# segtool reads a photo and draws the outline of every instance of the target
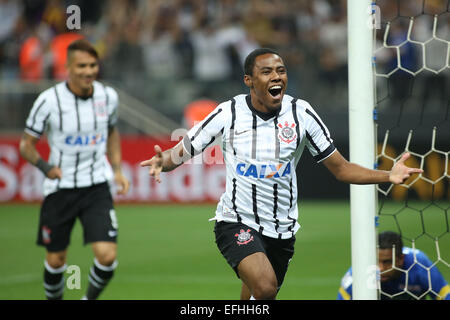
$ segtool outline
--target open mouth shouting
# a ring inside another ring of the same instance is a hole
[[[283,89],[281,85],[274,85],[270,87],[269,86],[268,92],[269,90],[269,93],[272,97],[273,98],[277,100],[281,99],[282,93],[282,89]]]

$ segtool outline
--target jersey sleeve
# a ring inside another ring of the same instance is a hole
[[[317,162],[321,162],[330,156],[336,149],[333,143],[330,133],[328,129],[320,118],[317,114],[308,103],[305,110],[305,133],[307,140],[306,145],[312,155]]]
[[[117,92],[113,88],[109,87],[105,87],[105,92],[107,96],[108,106],[108,127],[112,127],[117,125],[118,119],[118,110],[119,100]]]
[[[352,272],[350,268],[341,280],[341,283],[338,291],[337,300],[352,300]]]
[[[183,139],[183,146],[186,152],[192,157],[202,152],[216,140],[220,136],[223,134],[228,115],[227,103],[223,103],[218,105],[215,109],[200,122],[191,128]]]
[[[32,108],[26,121],[25,132],[39,139],[44,132],[46,125],[48,119],[50,115],[49,98],[46,94],[46,91],[38,96],[34,103]]]
[[[441,300],[450,300],[450,287],[447,283],[446,285],[442,287],[438,294],[440,296],[436,299]]]

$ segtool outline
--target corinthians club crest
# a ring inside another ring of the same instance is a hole
[[[42,234],[42,239],[44,243],[45,244],[50,244],[51,240],[50,234],[52,233],[51,229],[44,225],[41,230]]]
[[[240,233],[235,233],[235,237],[237,237],[237,244],[240,245],[244,245],[252,241],[253,240],[253,236],[250,233],[251,229],[247,229],[247,231],[246,231],[242,229],[241,228]]]
[[[278,137],[281,141],[286,143],[290,143],[296,139],[297,137],[295,130],[296,125],[295,123],[289,124],[286,120],[283,125],[279,123],[278,125],[279,129],[279,133]]]

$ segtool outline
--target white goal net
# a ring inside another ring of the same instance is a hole
[[[377,21],[374,31],[374,52],[373,61],[375,93],[375,118],[378,144],[377,148],[376,165],[379,169],[390,169],[405,151],[412,154],[406,165],[423,169],[425,173],[411,176],[404,184],[397,186],[387,184],[378,186],[377,231],[395,231],[401,235],[404,246],[423,251],[431,261],[431,265],[423,265],[414,257],[413,266],[406,270],[392,266],[402,273],[406,281],[405,287],[397,292],[385,292],[381,285],[380,298],[396,298],[423,299],[429,297],[441,298],[431,285],[431,268],[438,268],[446,280],[450,281],[450,234],[449,227],[450,205],[450,170],[449,166],[450,130],[450,0],[385,0],[376,2],[372,5]],[[414,266],[424,268],[428,274],[428,289],[418,294],[412,289],[410,271]]]

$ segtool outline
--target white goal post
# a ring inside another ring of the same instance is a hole
[[[373,117],[374,103],[372,57],[373,53],[373,31],[370,26],[371,16],[371,0],[347,0],[348,15],[348,48],[349,102],[349,129],[350,161],[368,168],[373,168],[375,161],[375,127]],[[376,190],[375,185],[350,185],[351,227],[351,249],[353,281],[352,298],[356,300],[376,300],[378,295],[376,287],[376,268],[377,264],[376,251],[376,229],[375,225],[376,205]]]

